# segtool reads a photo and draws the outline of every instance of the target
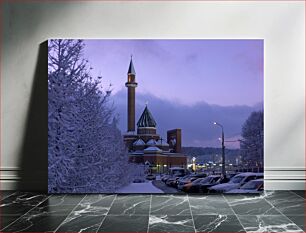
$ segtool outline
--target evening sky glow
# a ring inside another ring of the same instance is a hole
[[[125,84],[127,80],[127,74],[131,53],[133,56],[133,61],[136,72],[136,81],[139,85],[136,89],[136,122],[144,107],[146,101],[149,101],[149,107],[157,122],[158,132],[164,137],[167,130],[171,128],[182,128],[184,146],[211,146],[218,147],[220,143],[218,139],[220,132],[211,122],[218,121],[224,125],[227,139],[236,139],[240,137],[242,125],[252,111],[263,109],[263,64],[264,60],[263,49],[263,40],[85,40],[85,48],[84,57],[90,61],[93,76],[103,76],[102,81],[105,87],[112,83],[112,94],[116,110],[119,115],[119,127],[124,134],[126,130],[126,102],[127,94]],[[232,143],[226,147],[238,147],[239,143]]]
[[[113,94],[125,88],[126,76],[131,54],[133,54],[133,59],[136,72],[136,79],[139,84],[137,89],[137,93],[148,93],[171,101],[188,105],[203,102],[225,106],[234,105],[253,105],[263,101],[263,40],[85,40],[86,45],[85,50],[85,57],[89,60],[92,67],[94,76],[103,76],[104,85],[113,84]]]

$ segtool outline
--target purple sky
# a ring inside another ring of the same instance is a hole
[[[258,104],[263,103],[263,40],[85,40],[86,45],[84,54],[93,68],[92,75],[97,76],[102,76],[104,85],[112,84],[114,99],[121,103],[118,98],[126,98],[126,89],[124,85],[127,79],[127,72],[131,54],[133,54],[133,60],[136,73],[136,79],[138,83],[136,101],[138,114],[142,112],[144,98],[149,99],[149,106],[154,116],[162,117],[161,109],[150,104],[150,101],[161,100],[164,104],[173,105],[178,108],[193,108],[196,114],[198,106],[205,105],[212,106],[217,105],[225,109],[229,107],[239,107],[243,105],[258,108]],[[214,146],[216,128],[207,131],[205,138],[194,138],[191,134],[185,141],[185,145]],[[241,126],[247,115],[243,115],[239,122],[228,121],[230,125],[237,125],[235,129],[228,133],[228,138],[239,137]],[[123,109],[125,101],[118,105],[121,119],[120,127],[123,131],[126,127],[126,117]],[[230,115],[223,119],[223,111],[219,109],[212,116],[215,120],[220,115],[225,125]],[[188,119],[182,119],[182,123],[176,127],[191,131],[191,126],[184,123]],[[170,125],[165,124],[161,130],[166,131]],[[165,119],[156,119],[158,123]],[[203,116],[194,116],[202,119]]]
[[[114,92],[115,93],[121,89],[125,89],[126,75],[131,53],[133,57],[136,73],[136,78],[139,83],[137,90],[138,93],[149,93],[173,101],[185,104],[193,104],[199,102],[206,102],[210,104],[216,104],[224,106],[233,105],[252,105],[263,101],[263,40],[85,40],[86,46],[85,55],[89,60],[94,69],[93,74],[103,76],[105,84],[112,83]]]

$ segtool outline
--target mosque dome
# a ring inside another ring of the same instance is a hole
[[[163,151],[159,148],[155,146],[150,146],[152,147],[149,147],[145,149],[144,150],[145,153],[156,153],[161,152]]]
[[[153,139],[151,139],[145,144],[151,146],[151,145],[155,145],[158,143]]]
[[[145,145],[145,142],[141,139],[140,138],[134,142],[133,145],[136,146],[141,146]]]
[[[146,106],[144,110],[137,123],[137,127],[151,127],[155,128],[157,124],[156,123],[156,122],[153,117],[147,106]]]

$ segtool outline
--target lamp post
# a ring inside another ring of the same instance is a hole
[[[224,137],[224,133],[223,126],[220,124],[216,122],[214,122],[214,125],[216,125],[220,127],[221,127],[222,133],[221,139],[222,147],[222,174],[225,178],[226,175],[225,166],[225,152]]]
[[[192,168],[195,173],[196,171],[196,159],[194,156],[192,159]]]

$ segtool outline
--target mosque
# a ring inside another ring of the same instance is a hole
[[[132,58],[131,58],[127,75],[127,81],[125,85],[127,88],[127,131],[124,135],[124,141],[128,149],[129,161],[135,163],[139,163],[149,165],[151,168],[152,172],[159,173],[165,173],[171,168],[177,167],[186,168],[187,166],[187,156],[181,153],[182,133],[181,129],[173,129],[167,131],[167,138],[165,141],[157,132],[157,124],[147,105],[145,107],[137,123],[137,132],[135,129],[135,90],[138,85],[136,81],[136,74],[133,63]]]

